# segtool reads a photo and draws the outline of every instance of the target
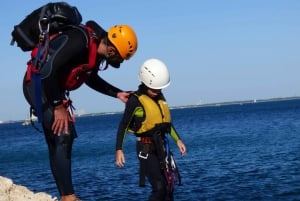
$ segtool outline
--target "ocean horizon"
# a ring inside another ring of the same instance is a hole
[[[279,97],[273,98],[257,99],[239,100],[231,101],[203,103],[204,104],[198,103],[200,104],[190,104],[184,105],[170,106],[170,109],[186,108],[203,107],[222,106],[227,105],[244,104],[251,103],[270,102],[279,101],[292,100],[296,100],[300,99],[300,96],[292,96],[288,97]],[[75,116],[78,117],[90,116],[105,115],[122,113],[124,111],[115,111],[101,112],[87,113],[83,113],[77,112],[75,109]],[[30,118],[25,118],[25,119],[5,120],[0,120],[0,124],[5,123],[9,123],[22,122],[25,120],[30,120]],[[33,122],[37,120],[35,116],[33,116],[32,118]]]

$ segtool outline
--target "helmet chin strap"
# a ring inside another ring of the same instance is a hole
[[[106,59],[104,61],[100,63],[99,70],[102,71],[106,70],[107,69],[109,65]]]

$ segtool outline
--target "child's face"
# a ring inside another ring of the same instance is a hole
[[[153,98],[157,96],[157,95],[161,93],[161,89],[154,89],[148,88],[147,93],[151,98]]]

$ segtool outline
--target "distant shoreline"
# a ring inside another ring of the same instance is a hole
[[[217,102],[213,103],[195,104],[188,105],[174,106],[170,106],[170,109],[178,109],[185,108],[204,107],[220,106],[231,105],[239,105],[253,103],[271,102],[280,101],[297,100],[299,99],[300,101],[300,96],[294,96],[292,97],[282,97],[278,98],[260,99],[245,100],[239,101],[233,101]],[[97,115],[108,115],[119,114],[123,112],[121,111],[117,111],[113,112],[103,112],[80,114],[75,114],[76,117],[99,116]],[[23,123],[26,121],[28,121],[28,119],[23,119],[25,120],[15,120],[1,121],[0,119],[0,124],[7,123],[21,122]],[[34,121],[37,119],[33,119]]]
[[[170,107],[171,109],[184,108],[201,107],[219,106],[230,105],[239,105],[253,103],[273,102],[280,101],[298,100],[300,100],[300,96],[295,96],[293,97],[284,97],[278,98],[260,99],[254,99],[250,100],[236,101],[218,102],[213,103],[197,104],[181,106],[178,106]]]
[[[300,100],[300,96],[296,96],[292,97],[284,97],[278,98],[260,99],[256,99],[239,101],[235,101],[217,102],[213,103],[197,104],[188,105],[174,106],[170,106],[170,109],[178,109],[185,108],[204,107],[219,106],[232,105],[239,105],[253,103],[254,103],[273,102],[278,101],[299,100],[298,99]],[[110,115],[122,113],[122,111],[118,111],[114,112],[107,112],[91,113],[79,115],[77,115],[75,116],[82,117],[91,116],[106,115]]]

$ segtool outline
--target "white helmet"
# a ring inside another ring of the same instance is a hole
[[[161,61],[157,59],[147,59],[142,65],[140,69],[139,76],[139,80],[143,83],[148,87],[152,89],[162,89],[170,85],[170,76],[166,65]]]

